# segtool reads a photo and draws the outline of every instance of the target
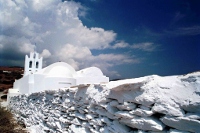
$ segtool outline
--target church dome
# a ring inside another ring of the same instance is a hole
[[[63,62],[59,62],[55,63],[51,65],[47,66],[49,67],[43,68],[45,69],[43,73],[44,74],[48,76],[49,77],[73,77],[74,73],[75,75],[76,73],[75,69],[68,64]]]
[[[88,67],[90,68],[83,69],[77,72],[78,75],[80,76],[93,77],[103,76],[103,74],[101,70],[99,68],[95,67]]]

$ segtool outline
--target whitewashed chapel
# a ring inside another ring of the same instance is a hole
[[[58,62],[50,65],[44,68],[42,68],[42,57],[39,57],[39,54],[36,52],[31,52],[29,58],[26,54],[25,59],[24,74],[22,78],[18,80],[15,81],[12,89],[9,89],[8,96],[8,100],[10,96],[12,96],[20,94],[28,94],[36,92],[38,92],[46,90],[53,90],[61,88],[69,87],[78,85],[83,84],[97,84],[109,82],[109,78],[103,75],[102,71],[98,68],[96,67],[92,67],[84,69],[79,71],[75,71],[73,67],[68,64],[64,62]]]

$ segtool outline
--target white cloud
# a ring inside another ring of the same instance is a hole
[[[50,50],[44,49],[40,55],[42,57],[45,59],[45,58],[49,58],[51,55],[52,54],[48,51]]]
[[[112,48],[116,49],[117,48],[126,48],[131,46],[127,43],[123,41],[119,41],[121,42],[116,43]]]
[[[71,44],[66,44],[60,51],[56,56],[60,59],[58,60],[61,61],[67,62],[71,65],[78,70],[79,69],[80,69],[91,66],[95,66],[100,68],[104,70],[104,71],[108,71],[106,69],[111,67],[115,65],[127,64],[134,63],[138,63],[141,61],[135,57],[132,57],[128,55],[124,54],[108,54],[92,55],[92,54],[89,48],[85,47],[75,46]]]
[[[131,48],[136,49],[137,49],[150,52],[155,50],[157,46],[158,45],[153,44],[155,43],[148,42],[146,42],[144,43],[133,44],[131,47]]]
[[[101,28],[95,27],[89,28],[83,25],[82,21],[79,18],[80,15],[86,14],[83,6],[73,1],[68,1],[62,2],[59,0],[0,0],[0,27],[1,31],[0,36],[0,55],[6,55],[11,61],[12,59],[11,55],[19,55],[21,60],[24,58],[24,54],[28,54],[29,52],[34,50],[35,45],[32,44],[37,44],[37,49],[45,59],[45,64],[47,65],[56,61],[64,61],[79,69],[86,67],[93,66],[97,66],[101,68],[106,74],[115,75],[119,75],[115,70],[108,70],[114,65],[118,65],[130,63],[137,63],[140,61],[129,55],[119,54],[105,54],[95,55],[90,51],[96,49],[101,50],[112,47],[110,43],[117,42],[116,38],[117,34],[113,31],[108,31]],[[114,48],[123,48],[128,46],[128,44],[122,41],[117,43]]]
[[[133,44],[131,45],[123,41],[121,41],[117,43],[112,46],[109,47],[112,49],[123,48],[138,49],[143,51],[150,52],[155,51],[158,46],[158,45],[155,44],[151,42],[146,42]]]
[[[109,44],[114,41],[116,37],[116,33],[115,33],[112,31],[105,31],[104,29],[100,28],[92,28],[90,29],[81,25],[77,26],[79,27],[72,28],[66,32],[67,37],[68,36],[71,36],[71,40],[72,38],[76,44],[80,46],[86,46],[90,48],[91,49],[103,49],[109,47]]]

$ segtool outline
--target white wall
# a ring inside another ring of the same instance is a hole
[[[82,84],[93,84],[108,83],[109,82],[109,78],[104,76],[101,76],[97,77],[76,77],[76,83],[77,85]]]
[[[22,94],[28,94],[29,92],[29,76],[24,76],[24,77],[20,79],[15,81],[13,88],[14,89],[19,89],[19,93]]]
[[[197,133],[200,131],[199,110],[192,110],[192,112],[187,110],[187,114],[179,114],[178,111],[182,111],[183,107],[169,104],[174,100],[180,104],[180,102],[184,101],[188,98],[179,99],[175,96],[171,95],[167,97],[173,97],[166,102],[165,100],[166,96],[161,97],[149,105],[147,101],[151,100],[152,96],[151,97],[152,92],[158,92],[153,97],[158,97],[163,94],[159,91],[163,91],[165,93],[169,92],[171,88],[165,89],[159,88],[159,85],[150,86],[149,89],[145,89],[145,84],[149,86],[148,81],[136,84],[125,84],[112,89],[99,85],[81,86],[74,88],[54,90],[50,90],[40,93],[34,93],[30,95],[22,95],[11,99],[10,109],[16,114],[18,120],[22,122],[34,132],[38,131],[40,133],[50,132],[53,133],[59,131],[59,132],[78,133],[176,133],[187,133],[192,132]],[[199,100],[195,102],[190,99],[193,105],[189,105],[188,109],[193,108],[199,109],[200,105],[198,104]],[[139,89],[135,89],[135,87],[144,89],[142,91]],[[194,93],[189,93],[189,97],[193,95]],[[183,94],[180,92],[179,97]],[[174,89],[176,92],[177,86]]]
[[[68,88],[68,87],[76,85],[76,80],[73,78],[58,77],[47,77],[44,79],[45,89],[46,90],[53,90],[61,88]]]
[[[31,92],[30,93],[38,92],[44,90],[45,90],[45,82],[44,78],[45,80],[45,75],[37,74],[34,75],[34,80],[35,84],[34,85],[34,89],[29,91]]]

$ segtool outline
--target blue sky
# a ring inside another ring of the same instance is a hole
[[[141,63],[130,65],[121,66],[115,68],[119,71],[126,74],[124,75],[131,77],[153,74],[165,75],[182,74],[199,70],[200,68],[200,8],[200,1],[178,0],[166,0],[168,1],[160,0],[118,0],[112,1],[98,0],[94,1],[80,0],[76,0],[89,8],[86,17],[82,17],[81,19],[85,25],[91,27],[95,26],[102,27],[107,30],[114,30],[118,35],[118,40],[124,40],[131,45],[147,42],[155,44],[155,49],[149,51],[136,49],[131,50],[127,49],[117,49],[115,52],[129,53],[141,58],[142,59]]]
[[[187,73],[200,70],[200,5],[200,1],[196,0],[118,0],[79,0],[69,1],[51,0],[47,1],[43,0],[2,0],[0,4],[0,65],[13,66],[23,66],[24,60],[24,56],[35,49],[44,57],[44,67],[52,63],[59,61],[67,62],[77,70],[92,66],[96,66],[102,69],[103,72],[112,79],[119,78],[133,78],[155,74],[163,76],[168,75],[186,74]]]

